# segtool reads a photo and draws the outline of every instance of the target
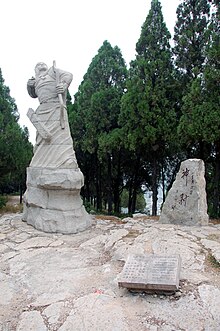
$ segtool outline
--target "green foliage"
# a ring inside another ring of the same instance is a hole
[[[136,46],[137,53],[136,60],[131,63],[129,80],[127,82],[127,91],[122,100],[122,111],[120,117],[120,122],[124,130],[127,147],[132,150],[149,145],[154,146],[157,144],[160,146],[171,140],[172,134],[176,124],[175,120],[176,116],[174,109],[174,101],[172,98],[172,93],[174,85],[173,70],[171,55],[171,50],[169,42],[170,35],[164,22],[159,1],[152,1],[152,7],[142,27],[141,35]]]
[[[19,185],[25,186],[25,176],[26,168],[30,161],[32,154],[32,146],[28,139],[28,132],[27,128],[21,128],[18,123],[19,116],[18,115],[17,108],[13,99],[11,98],[9,88],[4,85],[4,81],[0,69],[0,140],[0,190],[2,193],[15,190]]]
[[[164,61],[160,62],[162,57],[163,61],[166,57],[169,64],[170,60],[170,56],[169,52],[170,48],[169,40],[171,36],[167,28],[163,18],[162,10],[161,5],[159,0],[153,0],[151,3],[151,8],[147,17],[142,27],[141,35],[136,45],[136,49],[138,56],[142,57],[147,60],[153,65],[152,72],[155,72],[155,76],[159,75],[160,77],[159,63],[163,64]],[[143,71],[144,75],[145,77],[145,73]]]
[[[118,47],[113,48],[106,40],[93,59],[75,97],[74,107],[70,116],[71,128],[73,136],[82,150],[92,153],[99,148],[98,140],[100,133],[104,132],[108,134],[117,127],[117,121],[120,108],[120,100],[124,90],[125,84],[125,80],[127,72],[125,64]],[[109,145],[107,139],[105,143]]]
[[[122,127],[123,140],[126,148],[131,151],[135,151],[143,163],[147,156],[152,168],[151,181],[152,189],[154,192],[154,213],[156,213],[156,199],[157,191],[160,175],[160,169],[159,164],[163,163],[163,159],[171,146],[174,145],[177,120],[175,108],[177,100],[175,94],[175,77],[174,68],[172,62],[172,55],[169,40],[171,36],[164,22],[160,2],[156,0],[151,2],[151,8],[142,28],[140,37],[136,45],[137,57],[131,64],[129,72],[129,77],[127,81],[127,91],[122,100],[122,105],[119,122]]]
[[[196,78],[203,70],[203,66],[205,59],[205,49],[207,44],[209,33],[207,28],[209,20],[210,10],[210,6],[209,1],[205,0],[185,0],[177,7],[177,20],[174,31],[175,31],[174,38],[175,45],[174,47],[175,61],[178,68],[184,75],[184,85],[192,78]]]
[[[144,192],[139,192],[137,195],[136,207],[136,211],[143,212],[145,211],[146,206],[146,202],[144,196]],[[129,204],[129,194],[128,190],[124,189],[122,192],[121,199],[121,207],[126,208],[128,208]]]
[[[212,254],[209,254],[208,256],[208,260],[214,268],[220,269],[220,264]]]
[[[199,142],[204,141],[208,143],[212,143],[220,139],[220,123],[219,108],[220,104],[219,101],[219,97],[214,98],[206,88],[205,83],[201,78],[193,79],[189,93],[183,98],[183,108],[182,106],[183,114],[179,123],[178,130],[182,143],[189,144],[189,143],[194,144]],[[214,94],[217,93],[213,90]]]
[[[84,196],[88,201],[92,198],[97,209],[102,210],[103,200],[107,202],[109,210],[111,210],[112,202],[116,205],[116,197],[112,198],[116,191],[115,187],[121,185],[122,179],[119,174],[120,170],[119,162],[120,164],[120,136],[118,133],[118,118],[120,111],[120,106],[121,98],[124,92],[127,70],[119,48],[117,46],[113,48],[108,41],[104,41],[96,56],[93,59],[75,96],[74,105],[69,108],[69,115],[71,131],[75,143],[76,153],[81,167],[85,176],[85,184],[83,192]],[[119,207],[117,201],[117,210]]]
[[[1,196],[0,194],[0,209],[1,209],[5,206],[6,206],[7,201],[7,197],[5,196]]]
[[[179,141],[181,142],[182,148],[187,150],[187,157],[194,157],[201,158],[206,162],[207,178],[208,210],[210,215],[217,217],[220,215],[219,203],[220,187],[220,120],[219,112],[220,106],[220,66],[219,61],[220,57],[219,22],[219,5],[213,1],[212,8],[212,16],[210,16],[210,5],[209,1],[202,0],[194,2],[189,0],[180,5],[177,10],[178,16],[178,21],[176,27],[175,46],[174,51],[176,55],[176,63],[183,75],[182,86],[183,95],[182,102],[182,115],[179,122],[178,129]]]
[[[220,82],[220,69],[219,62],[220,54],[219,31],[219,23],[213,12],[212,23],[208,26],[209,3],[202,1],[189,1],[187,8],[185,4],[180,5],[178,9],[178,13],[182,12],[182,17],[188,16],[192,18],[185,21],[181,30],[184,34],[186,41],[188,35],[187,31],[194,31],[197,43],[192,43],[188,51],[193,54],[190,58],[191,63],[183,61],[188,68],[196,67],[199,68],[199,76],[193,75],[192,69],[191,72],[192,79],[190,83],[188,91],[183,98],[182,116],[179,124],[178,131],[182,141],[186,145],[191,145],[202,142],[212,143],[220,139],[220,118],[219,114],[220,98],[219,94]],[[176,50],[177,48],[183,56],[184,51],[179,48],[185,46],[180,43],[180,46],[176,45]],[[178,27],[182,21],[179,16],[180,21]],[[176,64],[180,64],[179,60]]]
[[[129,213],[133,212],[137,207],[139,191],[143,184],[153,192],[153,206],[152,213],[156,215],[157,187],[162,181],[165,195],[165,187],[170,186],[174,180],[180,161],[190,157],[200,157],[206,161],[209,208],[213,215],[220,214],[219,206],[220,186],[220,130],[219,61],[220,55],[219,28],[220,15],[219,0],[183,0],[178,7],[173,50],[170,45],[170,34],[164,22],[160,1],[152,0],[150,10],[142,27],[141,34],[136,46],[136,57],[130,64],[128,73],[120,51],[117,46],[113,48],[106,40],[92,61],[75,96],[73,106],[70,97],[68,107],[71,131],[79,164],[85,176],[85,185],[82,191],[85,204],[98,210],[109,208],[107,212],[112,212],[112,207],[119,211],[121,192],[126,190]],[[212,6],[212,15],[210,15],[210,6]]]

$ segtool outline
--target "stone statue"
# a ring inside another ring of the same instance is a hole
[[[67,90],[72,80],[72,74],[55,68],[55,65],[49,69],[45,63],[39,62],[35,68],[35,78],[28,79],[27,87],[29,95],[34,98],[38,97],[40,104],[35,113],[32,109],[29,109],[28,116],[37,130],[36,143],[34,151],[34,156],[31,162],[31,166],[40,167],[56,167],[54,168],[64,167],[77,168],[77,164],[74,151],[68,123],[66,108],[66,96]]]
[[[66,108],[66,98],[67,90],[72,80],[72,74],[56,68],[55,61],[49,70],[45,63],[39,62],[35,68],[35,78],[28,79],[27,89],[30,96],[34,98],[38,98],[40,104],[36,111],[29,108],[27,115],[37,130],[36,139],[36,144],[34,148],[34,155],[27,170],[27,189],[24,196],[24,210],[23,219],[38,229],[47,232],[74,233],[84,230],[91,224],[91,220],[84,207],[80,195],[80,191],[84,181],[83,175],[78,166],[73,147],[69,126]]]

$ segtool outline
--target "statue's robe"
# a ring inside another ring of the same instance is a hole
[[[64,107],[64,129],[61,128],[61,123],[60,119],[61,113],[61,109],[59,99],[56,90],[57,81],[56,76],[59,72],[59,82],[69,86],[72,80],[72,74],[59,70],[56,74],[51,67],[46,75],[37,78],[34,89],[28,91],[31,96],[35,97],[35,95],[38,97],[40,104],[35,113],[36,113],[39,122],[40,122],[45,126],[52,136],[50,140],[48,141],[42,138],[40,134],[37,131],[36,144],[34,150],[34,155],[29,167],[52,168],[78,168],[74,150],[73,149],[73,144],[70,132],[66,109]],[[64,106],[66,102],[66,91],[63,95]]]

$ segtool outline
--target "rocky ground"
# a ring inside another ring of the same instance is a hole
[[[94,217],[92,227],[84,232],[73,235],[51,234],[41,232],[21,221],[21,214],[2,214],[0,221],[0,331],[134,331],[220,331],[220,270],[218,262],[220,262],[220,224],[212,224],[202,227],[191,227],[162,224],[155,220],[144,217],[127,218],[122,221],[116,218]],[[182,261],[180,286],[179,290],[171,295],[138,293],[132,293],[125,289],[118,287],[118,279],[128,255],[132,253],[167,255],[180,254]]]

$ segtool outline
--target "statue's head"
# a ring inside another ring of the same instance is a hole
[[[40,63],[37,63],[35,67],[35,71],[36,77],[37,77],[42,74],[46,73],[48,70],[48,69],[47,65],[43,62],[38,62]]]

